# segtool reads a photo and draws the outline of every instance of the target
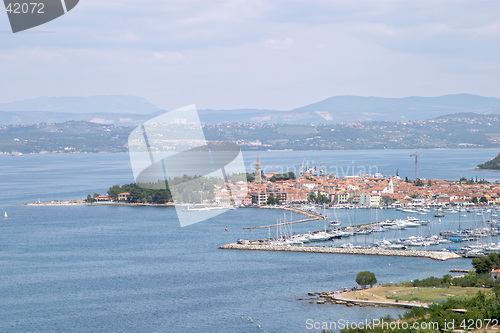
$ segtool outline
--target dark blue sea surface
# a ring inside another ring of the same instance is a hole
[[[253,239],[267,236],[268,229],[248,231],[242,227],[272,224],[283,212],[276,210],[254,209],[238,209],[204,222],[181,228],[173,208],[91,206],[35,207],[22,205],[26,202],[83,198],[89,193],[104,193],[112,185],[133,182],[127,154],[70,154],[64,155],[48,155],[0,156],[0,212],[7,211],[9,216],[0,222],[0,332],[11,332],[308,332],[305,320],[324,321],[362,321],[387,315],[397,316],[402,310],[377,308],[353,308],[337,305],[309,303],[307,293],[354,286],[354,277],[361,270],[372,270],[380,282],[393,282],[446,274],[451,268],[471,268],[470,260],[464,259],[439,262],[430,259],[271,252],[254,252],[219,250],[219,246],[243,237]],[[383,151],[316,152],[323,162],[378,164],[382,174],[396,169],[412,171],[412,161],[407,151]],[[475,178],[474,165],[497,155],[489,150],[451,151],[440,151],[440,163],[421,171],[426,177],[456,179],[458,175]],[[303,161],[303,152],[260,152],[262,165],[297,165]],[[358,210],[338,212],[344,223],[370,222],[397,212]],[[319,222],[294,225],[294,231],[301,232],[322,228]],[[248,166],[254,161],[257,153],[244,153]],[[479,176],[494,180],[496,173],[479,172]],[[432,177],[431,170],[438,175]]]

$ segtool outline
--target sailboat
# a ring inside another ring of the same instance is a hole
[[[6,211],[4,214],[5,219],[6,218],[8,218],[8,215]]]

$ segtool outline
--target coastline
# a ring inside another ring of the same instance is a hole
[[[353,299],[341,296],[344,295],[348,295],[354,292],[351,291],[346,292],[341,292],[339,291],[335,292],[309,293],[309,296],[318,296],[309,300],[316,301],[316,304],[324,304],[328,303],[335,304],[345,305],[349,307],[357,306],[360,307],[374,307],[397,308],[401,308],[408,309],[421,307],[424,308],[428,308],[429,304],[425,302],[418,302],[398,301],[386,299],[377,299],[372,295],[370,296],[375,298],[372,300],[368,299],[366,296],[360,299],[357,298]],[[364,291],[365,295],[371,289],[363,289],[361,292],[361,296]],[[304,300],[303,298],[298,300]],[[322,300],[317,299],[321,298]]]
[[[83,200],[63,200],[59,201],[57,200],[45,202],[36,202],[23,204],[26,206],[104,206],[102,205],[111,206],[141,206],[164,207],[172,207],[176,205],[173,203],[160,204],[140,203],[135,203],[113,202],[89,203],[82,199]]]
[[[487,169],[477,168],[473,168],[472,171],[493,171],[500,172],[500,169]]]

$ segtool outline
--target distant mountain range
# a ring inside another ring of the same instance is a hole
[[[0,104],[0,111],[38,111],[51,112],[74,113],[108,113],[131,114],[150,114],[160,109],[145,99],[140,97],[130,96],[100,96],[76,97],[41,97],[33,99]]]
[[[239,123],[288,124],[322,124],[367,121],[415,120],[436,118],[458,113],[500,114],[500,98],[493,98],[467,94],[458,94],[436,97],[381,98],[377,97],[341,96],[332,97],[322,101],[287,111],[252,109],[218,110],[209,109],[199,110],[200,119],[204,124]],[[136,125],[166,111],[160,109],[143,98],[131,96],[91,96],[89,97],[42,97],[34,99],[0,104],[0,124],[13,124],[56,123],[74,120],[78,120],[122,126]]]

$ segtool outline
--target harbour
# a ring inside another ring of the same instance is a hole
[[[351,215],[360,215],[364,219],[368,211],[378,219],[380,209],[335,209],[333,222],[327,218],[327,211],[319,206],[314,210],[291,207],[263,207],[262,208],[283,209],[284,213],[276,219],[276,224],[262,226],[244,227],[245,230],[268,229],[267,237],[253,240],[241,238],[235,243],[223,245],[222,249],[282,251],[321,253],[383,255],[406,256],[420,256],[438,260],[463,257],[468,258],[483,256],[493,252],[499,252],[500,220],[496,219],[497,207],[468,209],[470,218],[466,219],[463,214],[466,210],[458,209],[456,215],[448,210],[449,217],[432,218],[422,219],[421,210],[413,210],[418,217],[410,216],[388,219],[378,222],[365,223],[354,221]],[[296,227],[292,230],[292,225],[299,223],[308,224],[305,222],[313,222],[323,228],[301,233]],[[399,209],[383,209],[387,216],[403,216],[411,211]],[[292,221],[292,216],[287,220],[287,212],[309,216],[313,214],[314,218]],[[337,212],[342,211],[347,223],[338,222]],[[450,253],[450,255],[440,255],[444,253]],[[489,218],[484,217],[489,214]]]
[[[179,227],[174,207],[114,205],[23,206],[24,202],[49,202],[57,198],[63,200],[85,197],[87,193],[104,192],[113,184],[124,184],[132,181],[127,154],[48,155],[0,156],[3,164],[2,176],[9,180],[2,193],[2,210],[9,213],[2,226],[1,261],[4,268],[1,273],[0,288],[2,295],[0,330],[12,332],[39,331],[98,330],[108,326],[118,331],[175,331],[198,330],[224,332],[258,332],[255,323],[272,332],[282,332],[283,326],[276,318],[276,308],[289,327],[288,332],[303,332],[305,320],[331,321],[343,318],[353,321],[390,315],[396,317],[406,310],[397,308],[369,307],[352,308],[345,306],[318,306],[297,300],[313,290],[324,291],[353,286],[356,274],[363,270],[373,271],[381,282],[397,282],[447,274],[451,269],[470,270],[471,259],[434,260],[424,257],[320,254],[283,251],[230,251],[217,249],[223,244],[233,243],[240,238],[255,240],[269,238],[269,229],[242,229],[274,224],[286,214],[286,221],[297,221],[308,217],[278,209],[239,208],[202,223],[183,228]],[[432,221],[426,226],[366,234],[308,243],[313,246],[341,245],[345,243],[363,246],[384,237],[391,241],[400,234],[404,238],[427,233],[428,227],[435,236],[441,231],[458,229],[458,213],[446,213],[441,219],[433,217],[435,210],[423,215],[390,209],[326,209],[328,221],[335,219],[341,221],[340,228],[411,217]],[[325,161],[332,155],[339,164],[351,165],[352,159],[368,165],[379,164],[379,169],[387,173],[401,165],[396,156],[406,151],[336,152],[313,153]],[[445,166],[452,165],[450,179],[456,179],[457,170],[466,170],[471,163],[455,160],[454,156],[485,160],[488,151],[442,151],[440,158]],[[300,152],[260,152],[261,161],[269,165],[292,164],[304,154]],[[324,230],[326,221],[322,219],[292,225],[292,235]],[[471,228],[482,219],[480,215],[465,212],[469,217],[460,219],[461,228]],[[427,170],[422,166],[422,177],[438,172],[437,177],[443,177],[443,170]],[[245,152],[249,164],[255,160],[256,152]],[[430,249],[451,246],[443,244],[424,247]],[[470,240],[460,243],[474,245],[477,241]],[[323,214],[323,207],[317,207],[317,214]],[[253,324],[240,318],[252,318]],[[401,166],[411,170],[412,165]],[[193,299],[194,294],[203,295]]]

